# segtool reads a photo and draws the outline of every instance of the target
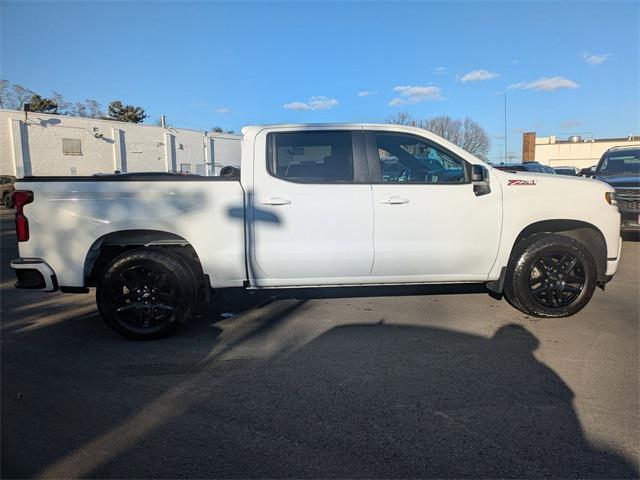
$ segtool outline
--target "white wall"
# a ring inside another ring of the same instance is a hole
[[[221,167],[231,165],[239,167],[240,159],[241,136],[199,131],[57,115],[29,113],[26,120],[24,112],[5,110],[0,110],[0,174],[22,175],[89,175],[97,173],[154,171],[180,171],[181,164],[192,173],[207,175],[218,174]],[[64,154],[62,144],[64,138],[80,140],[82,155]]]
[[[535,160],[539,163],[553,167],[566,166],[574,166],[580,168],[586,168],[597,164],[604,152],[613,147],[618,146],[640,146],[640,142],[636,136],[631,139],[591,140],[584,141],[577,143],[571,143],[567,142],[557,143],[555,136],[536,138],[535,153]]]

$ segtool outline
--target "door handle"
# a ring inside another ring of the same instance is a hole
[[[291,204],[291,200],[280,197],[273,197],[269,199],[262,202],[260,203],[263,205],[271,205],[275,206],[282,205],[286,205]]]
[[[380,203],[387,204],[405,204],[409,203],[409,199],[403,198],[405,197],[396,196],[392,196],[387,199],[388,200],[384,200]]]

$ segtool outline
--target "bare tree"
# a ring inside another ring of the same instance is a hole
[[[424,121],[421,127],[426,129],[459,146],[462,146],[464,135],[463,126],[463,122],[457,119],[454,119],[448,116],[436,116],[428,119]]]
[[[0,79],[0,108],[5,109],[9,109],[11,102],[11,86],[10,82],[4,79]]]
[[[88,112],[88,116],[91,118],[100,118],[104,116],[100,103],[93,99],[85,99],[85,105]]]
[[[36,93],[28,89],[19,85],[13,84],[12,87],[12,106],[8,107],[16,110],[20,110],[23,108],[24,104],[28,102],[33,95]]]
[[[406,112],[400,112],[388,119],[388,123],[404,125],[414,126],[428,130],[457,145],[472,154],[485,160],[490,149],[490,138],[486,131],[476,122],[467,116],[464,120],[454,119],[446,115],[433,117],[422,120],[415,120]]]
[[[411,126],[416,126],[416,122],[411,115],[407,112],[398,112],[387,119],[386,123],[393,124]]]
[[[74,115],[73,110],[74,106],[72,103],[65,99],[63,95],[56,91],[52,91],[52,96],[51,98],[58,107],[57,112],[62,115]]]
[[[79,101],[80,102],[75,102],[66,113],[69,113],[70,115],[82,117],[89,117],[87,105],[83,102]]]
[[[102,110],[100,103],[92,99],[87,99],[84,101],[70,102],[60,93],[53,91],[50,98],[42,96],[22,86],[13,84],[7,80],[0,79],[0,108],[5,109],[21,110],[26,102],[31,103],[31,110],[48,113],[66,115],[72,115],[90,118],[101,118],[105,116]]]
[[[460,146],[465,150],[482,159],[486,160],[488,154],[491,146],[490,138],[486,131],[476,122],[469,117],[465,117],[463,125],[463,140]]]

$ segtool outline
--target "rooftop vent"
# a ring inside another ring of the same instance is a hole
[[[582,139],[581,136],[577,135],[574,135],[569,137],[569,142],[572,143],[580,143]]]

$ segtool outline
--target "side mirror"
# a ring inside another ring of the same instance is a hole
[[[593,168],[589,167],[584,169],[580,172],[580,175],[588,178],[592,178],[595,176]]]
[[[471,182],[472,180],[474,194],[477,196],[482,196],[490,193],[491,189],[489,183],[489,177],[487,169],[481,165],[472,165],[471,174]]]
[[[475,183],[478,182],[485,182],[488,176],[486,169],[481,165],[472,165],[471,177],[471,181]]]

